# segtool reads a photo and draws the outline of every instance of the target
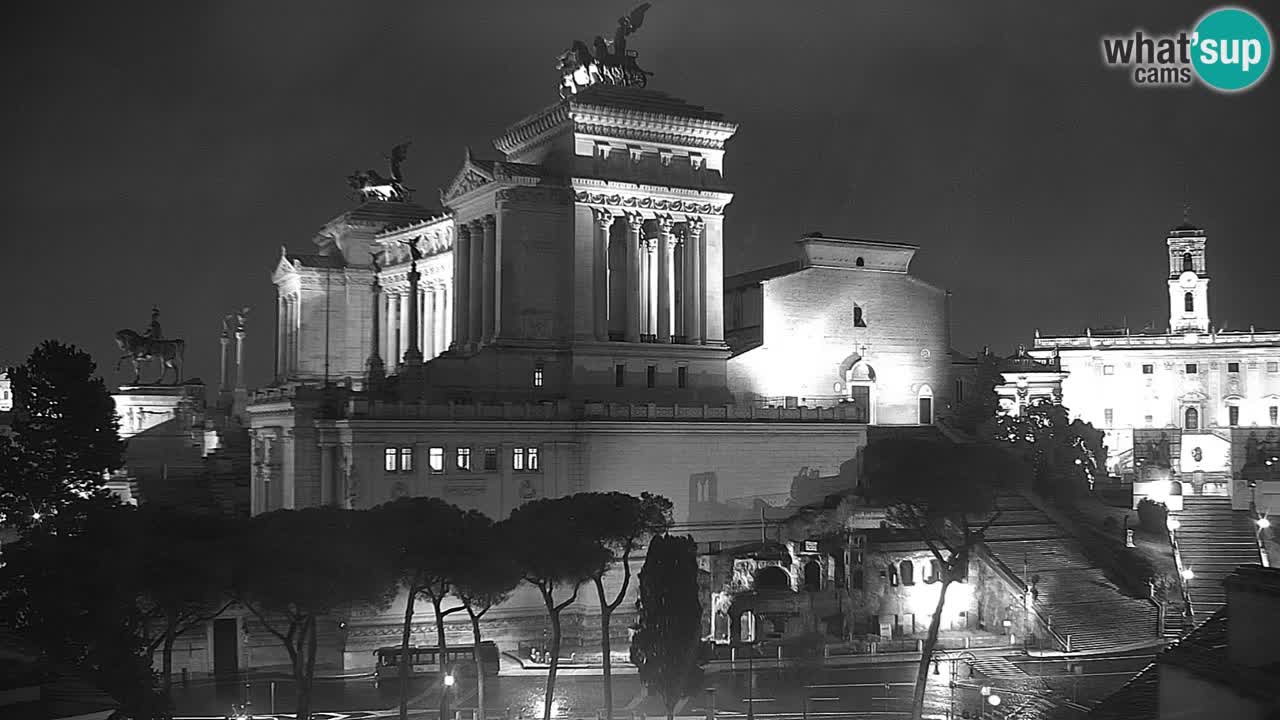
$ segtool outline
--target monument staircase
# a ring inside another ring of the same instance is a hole
[[[1000,516],[987,531],[985,544],[990,554],[1011,574],[1033,589],[1034,607],[1043,622],[1073,651],[1099,650],[1153,640],[1158,637],[1159,611],[1154,602],[1129,596],[1107,577],[1105,570],[1086,555],[1083,545],[1069,531],[1020,493],[1006,492],[999,497]]]
[[[250,513],[250,484],[252,475],[251,454],[251,442],[247,429],[235,425],[218,429],[218,447],[205,455],[205,476],[212,505],[228,517],[247,517]]]
[[[1256,527],[1250,512],[1232,510],[1231,498],[1224,496],[1185,495],[1183,499],[1183,510],[1173,514],[1180,526],[1175,533],[1182,567],[1192,569],[1193,577],[1187,584],[1196,626],[1205,621],[1226,604],[1223,580],[1239,565],[1257,565],[1263,561],[1257,542]]]

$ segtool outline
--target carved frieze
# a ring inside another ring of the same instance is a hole
[[[501,190],[494,197],[499,202],[520,202],[566,204],[572,199],[568,190],[555,188],[518,187]]]
[[[656,199],[651,197],[638,197],[583,191],[579,191],[574,194],[574,199],[578,202],[609,207],[628,208],[709,215],[722,215],[725,209],[725,205],[685,200]]]
[[[723,133],[717,133],[713,136],[704,136],[660,131],[623,124],[602,124],[577,122],[574,127],[577,133],[602,136],[625,140],[634,140],[649,143],[713,149],[724,149]]]

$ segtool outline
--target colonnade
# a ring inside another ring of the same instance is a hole
[[[500,277],[498,271],[496,220],[494,215],[486,215],[478,219],[457,225],[455,233],[453,286],[462,302],[453,303],[451,317],[454,341],[461,346],[492,341],[499,332]]]
[[[451,315],[452,295],[446,282],[426,282],[420,285],[418,295],[418,336],[423,359],[433,358],[448,348],[451,341],[451,323],[447,320]],[[402,363],[409,344],[410,290],[407,286],[396,288],[384,288],[380,295],[379,321],[380,325],[379,352],[391,368]]]
[[[607,209],[593,208],[595,227],[594,330],[596,339],[616,341],[701,344],[706,336],[704,303],[706,270],[704,221],[696,216],[679,222],[670,216],[650,218],[634,213],[615,213]],[[616,237],[625,247],[625,258],[611,258],[610,245]]]
[[[292,293],[278,297],[276,364],[276,376],[280,378],[286,377],[298,370],[298,359],[299,335],[301,327],[300,298],[298,293]]]

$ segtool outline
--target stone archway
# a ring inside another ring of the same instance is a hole
[[[791,590],[790,578],[786,571],[777,566],[766,566],[757,570],[754,576],[754,590]]]
[[[816,560],[809,560],[804,567],[804,590],[811,592],[816,592],[822,590],[822,568],[820,563]]]

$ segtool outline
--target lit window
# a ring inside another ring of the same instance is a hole
[[[484,448],[484,471],[493,471],[498,469],[498,453],[497,448],[488,447],[490,448]]]
[[[648,364],[646,372],[646,378],[647,388],[656,388],[656,366]]]
[[[1280,420],[1280,407],[1274,406],[1269,406],[1269,425],[1277,425]]]
[[[1142,367],[1143,374],[1149,375],[1154,373],[1154,364],[1144,364]]]
[[[1114,416],[1114,412],[1112,408],[1104,409],[1104,422],[1107,427],[1111,427],[1113,424]]]
[[[1239,373],[1240,370],[1238,362],[1228,362],[1227,365],[1227,371],[1230,373]]]
[[[431,447],[429,450],[429,465],[431,473],[442,473],[444,470],[444,447]]]
[[[861,307],[855,306],[853,312],[853,322],[855,327],[866,327],[863,311]]]
[[[543,387],[544,379],[544,370],[543,366],[539,364],[534,369],[533,383],[534,387]]]
[[[408,472],[412,470],[412,464],[413,453],[412,448],[409,447],[399,448],[399,470],[402,472]]]
[[[456,466],[459,471],[470,471],[472,468],[471,457],[472,453],[470,447],[459,447],[456,451]]]
[[[679,366],[677,369],[677,384],[678,388],[687,388],[687,366]]]
[[[1103,375],[1114,375],[1114,365],[1105,365],[1103,368]]]
[[[1153,415],[1144,415],[1144,422],[1146,427],[1153,427]]]
[[[539,452],[537,447],[518,447],[513,449],[513,470],[520,471],[535,472],[539,470]]]
[[[1197,364],[1193,363],[1187,363],[1185,366],[1185,374],[1198,374],[1198,368]]]
[[[1239,422],[1239,407],[1233,405],[1228,407],[1228,413],[1229,425],[1233,427],[1238,426]]]
[[[615,387],[623,387],[625,378],[625,364],[615,364]]]
[[[397,448],[386,448],[384,451],[384,471],[389,472],[395,472],[397,468]]]

